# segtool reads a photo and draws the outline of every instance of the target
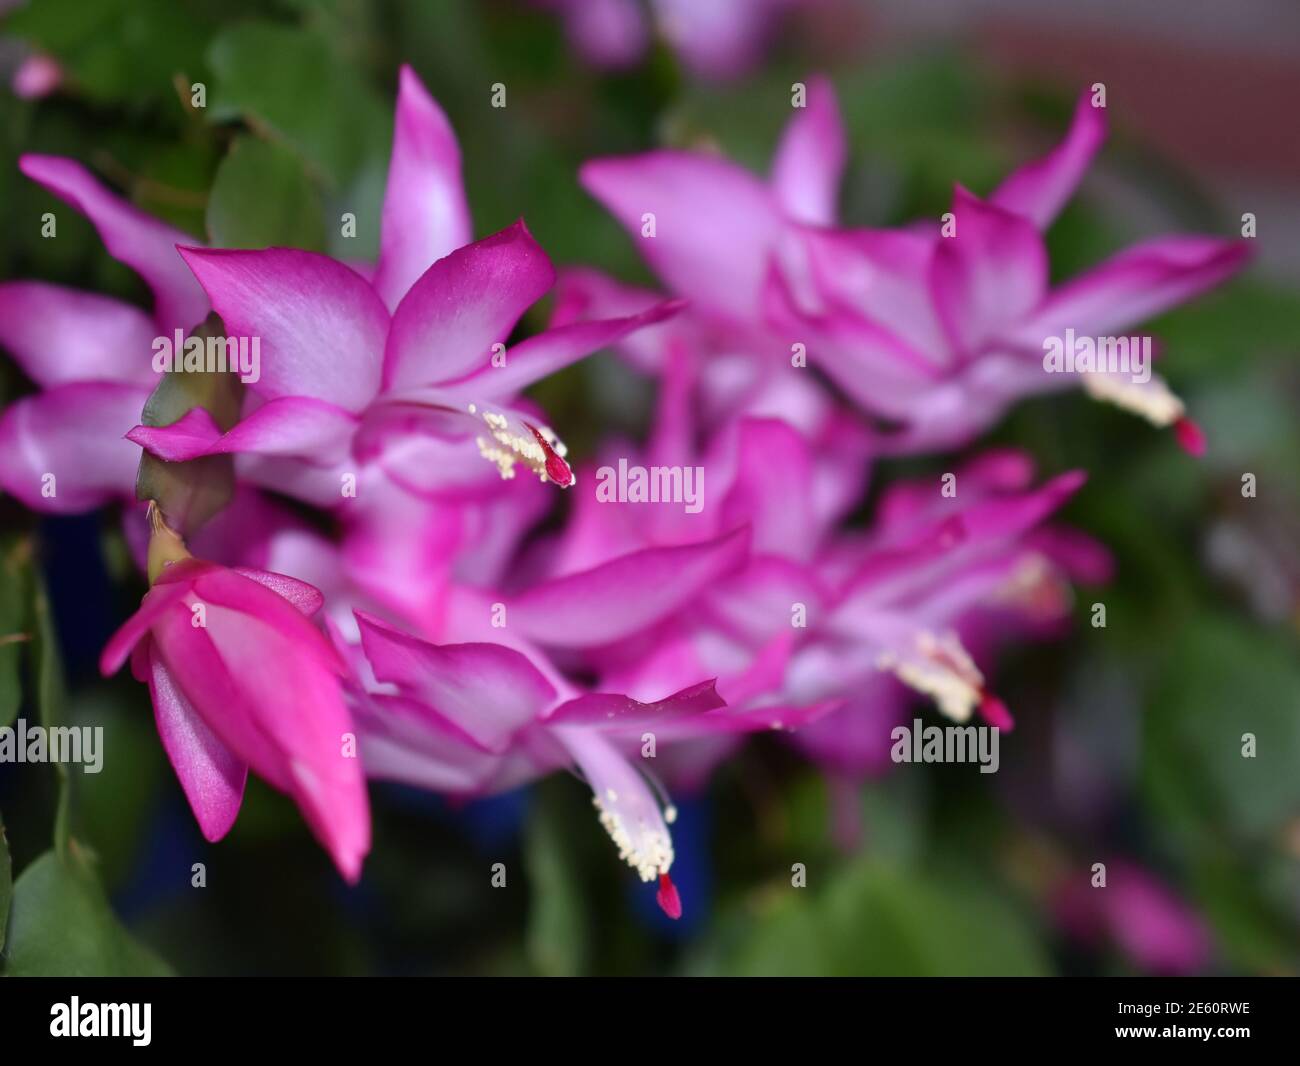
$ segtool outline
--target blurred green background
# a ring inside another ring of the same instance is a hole
[[[1258,270],[1153,326],[1165,343],[1162,370],[1206,428],[1212,451],[1198,464],[1139,420],[1071,394],[1024,403],[989,439],[1028,448],[1046,472],[1081,465],[1092,478],[1064,517],[1109,545],[1119,564],[1113,585],[1081,594],[1068,640],[1022,647],[1000,669],[1001,690],[1019,717],[993,784],[969,767],[934,766],[891,776],[863,790],[865,841],[853,855],[832,844],[827,790],[819,774],[777,741],[755,740],[718,772],[705,796],[684,798],[676,833],[687,919],[663,922],[596,826],[584,784],[558,776],[525,793],[458,808],[401,788],[374,788],[375,846],[359,888],[344,889],[289,802],[254,780],[236,829],[217,847],[202,842],[157,741],[145,689],[127,678],[97,681],[93,657],[140,592],[112,517],[38,521],[5,498],[1,633],[40,629],[48,589],[67,671],[53,660],[53,639],[0,647],[0,721],[17,712],[21,676],[28,711],[104,727],[113,755],[99,776],[74,774],[67,811],[51,768],[0,766],[0,804],[18,896],[5,954],[9,972],[347,973],[832,974],[1133,973],[1137,963],[1112,944],[1071,942],[1051,917],[1050,888],[1097,862],[1137,861],[1198,912],[1213,937],[1212,973],[1296,973],[1300,968],[1300,464],[1299,295],[1284,271]],[[371,0],[37,0],[0,24],[10,60],[32,49],[57,58],[65,83],[39,102],[0,91],[0,278],[42,278],[148,302],[143,287],[73,211],[59,210],[59,240],[40,240],[38,219],[55,202],[15,168],[23,151],[79,158],[144,209],[224,246],[292,244],[355,259],[374,255],[399,63],[410,62],[449,115],[460,139],[476,235],[491,233],[521,216],[558,264],[593,264],[627,281],[651,283],[630,241],[575,182],[583,159],[662,145],[715,145],[754,169],[765,169],[788,108],[791,82],[825,70],[839,91],[854,151],[841,211],[846,224],[889,224],[944,211],[955,180],[980,193],[1064,132],[1077,86],[999,59],[978,34],[877,35],[870,4],[828,3],[806,19],[795,13],[761,68],[725,85],[692,78],[662,43],[630,70],[608,74],[587,67],[552,14],[526,3]],[[1157,205],[1158,227],[1234,235],[1244,210],[1125,121],[1125,99],[1111,97],[1112,134],[1098,171],[1050,234],[1054,276],[1068,276],[1135,239],[1131,201]],[[627,423],[599,357],[540,392],[580,458],[603,428]],[[873,480],[946,467],[936,461],[881,466]],[[70,863],[43,865],[54,825]],[[10,397],[29,387],[6,362],[0,387]],[[338,238],[341,212],[357,214],[358,240]],[[193,82],[206,85],[207,109],[186,107]],[[508,887],[489,887],[491,863],[507,863]],[[1107,604],[1107,628],[1088,625],[1092,601]],[[791,890],[791,864],[806,864],[808,888]],[[207,888],[190,888],[193,862],[207,864]],[[507,84],[508,107],[490,107],[492,83]],[[1257,475],[1258,497],[1241,497],[1241,473]],[[1242,733],[1258,737],[1258,757],[1241,758]],[[11,891],[0,856],[0,908]]]

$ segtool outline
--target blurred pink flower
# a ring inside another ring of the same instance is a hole
[[[210,311],[206,296],[175,250],[193,239],[113,196],[81,164],[62,158],[26,154],[18,162],[23,173],[88,216],[111,255],[138,273],[155,295],[152,315],[118,299],[38,281],[0,282],[0,342],[41,390],[9,404],[0,416],[0,486],[35,511],[73,514],[132,497],[140,450],[124,438],[158,381],[150,364],[153,338],[200,323]]]
[[[1158,376],[1140,383],[1114,372],[1050,373],[1044,366],[1044,342],[1067,332],[1090,338],[1124,332],[1218,284],[1239,270],[1249,255],[1245,242],[1177,235],[1140,243],[1057,288],[1050,290],[1043,234],[1074,190],[1104,138],[1104,114],[1083,95],[1067,138],[1056,150],[1014,172],[985,200],[957,187],[947,236],[939,224],[923,222],[898,230],[834,228],[836,194],[846,158],[845,135],[830,82],[812,78],[805,103],[786,126],[768,181],[714,155],[664,150],[588,162],[581,170],[582,183],[633,235],[641,235],[646,214],[654,215],[655,235],[640,240],[640,249],[670,290],[690,296],[696,310],[726,324],[762,322],[787,350],[795,343],[863,409],[902,428],[881,436],[876,448],[898,454],[961,446],[992,425],[1021,397],[1075,386],[1176,430],[1181,445],[1198,454],[1205,444],[1180,402]]]
[[[431,644],[359,612],[361,644],[374,681],[353,693],[368,775],[464,797],[506,791],[558,769],[576,767],[591,788],[600,821],[626,861],[645,882],[658,881],[658,903],[673,919],[681,915],[681,901],[669,874],[674,857],[669,826],[676,815],[660,789],[652,787],[645,756],[635,754],[647,734],[685,736],[738,729],[738,720],[727,714],[712,681],[698,682],[659,700],[642,703],[617,694],[582,693],[549,666],[543,657],[493,643]]]
[[[592,491],[596,463],[582,471],[585,485],[561,534],[535,551],[546,585],[559,585],[646,555],[702,546],[741,528],[750,529],[750,552],[696,590],[690,606],[661,619],[634,616],[643,596],[612,609],[622,625],[539,624],[528,636],[545,648],[578,654],[605,686],[638,697],[680,687],[696,676],[717,676],[719,693],[733,708],[767,713],[769,728],[799,729],[794,741],[830,768],[857,776],[882,767],[892,716],[906,707],[906,691],[888,681],[891,676],[933,699],[943,714],[962,722],[977,712],[994,724],[1010,729],[1011,716],[988,687],[967,642],[987,651],[988,633],[1058,631],[1070,614],[1069,580],[1102,581],[1109,576],[1110,558],[1098,544],[1046,521],[1083,484],[1083,472],[1066,473],[1035,489],[1033,463],[1021,452],[990,452],[956,468],[953,496],[944,496],[939,481],[894,484],[882,495],[875,522],[861,533],[840,528],[862,496],[870,444],[851,418],[830,410],[810,435],[778,419],[737,418],[712,435],[698,453],[687,359],[670,359],[667,365],[654,432],[644,453],[625,444],[609,444],[598,461],[661,469],[699,465],[709,489],[708,502],[694,515],[680,506],[610,506]]]
[[[22,99],[33,100],[43,98],[56,90],[63,81],[63,70],[56,60],[47,55],[38,53],[25,58],[14,73],[11,82],[11,89],[16,96]]]
[[[594,67],[623,69],[643,59],[650,46],[652,27],[695,76],[714,81],[740,76],[759,61],[781,15],[809,0],[536,0],[539,5],[559,12],[573,47]]]
[[[1089,944],[1106,939],[1115,945],[1136,968],[1148,973],[1182,976],[1203,974],[1212,956],[1212,938],[1201,917],[1169,888],[1141,866],[1128,861],[1108,861],[1105,887],[1093,887],[1086,872],[1077,873],[1069,882],[1059,885],[1052,902],[1055,916],[1070,935]]]

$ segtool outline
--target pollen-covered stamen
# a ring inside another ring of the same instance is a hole
[[[1159,428],[1176,424],[1184,415],[1184,404],[1159,376],[1152,375],[1147,382],[1136,382],[1123,374],[1098,371],[1081,374],[1082,383],[1086,392],[1095,399],[1105,401],[1145,418]]]
[[[640,796],[621,797],[616,791],[608,790],[604,796],[598,793],[593,796],[593,802],[599,811],[599,819],[618,849],[619,857],[637,871],[642,881],[651,882],[658,876],[666,876],[674,859],[672,842],[657,806],[652,813],[646,810]]]
[[[928,631],[920,631],[915,636],[911,648],[884,651],[877,660],[878,668],[892,672],[907,685],[931,697],[944,715],[956,721],[966,722],[986,698],[984,677],[955,634],[950,632],[937,636]]]
[[[1070,586],[1045,557],[1036,552],[1025,556],[1017,565],[1011,576],[995,593],[998,602],[1011,605],[1036,620],[1049,621],[1062,617],[1069,611],[1073,598]]]
[[[670,833],[658,798],[637,765],[639,756],[626,754],[609,738],[590,728],[557,726],[554,730],[555,736],[570,753],[593,792],[593,802],[599,813],[599,820],[617,847],[619,856],[635,870],[643,881],[649,882],[669,872],[674,856]]]
[[[475,442],[482,456],[497,465],[503,478],[514,478],[516,463],[523,463],[543,481],[553,481],[561,487],[570,487],[576,479],[563,457],[567,449],[549,427],[534,425],[509,412],[481,409],[472,403],[468,405],[469,413],[480,418],[489,430],[489,436],[477,436]]]

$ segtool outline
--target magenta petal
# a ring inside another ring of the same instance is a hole
[[[260,776],[295,799],[306,820],[347,881],[355,881],[370,843],[369,810],[361,764],[349,739],[356,731],[344,702],[336,669],[337,655],[314,626],[285,601],[257,583],[215,567],[194,581],[193,600],[206,604],[206,627],[194,627],[185,605],[164,614],[151,630],[160,654],[179,689],[217,737]],[[242,603],[259,608],[258,615],[222,602],[236,592]]]
[[[837,710],[844,702],[837,698],[800,705],[777,704],[765,705],[739,711],[723,709],[691,719],[676,719],[658,732],[662,739],[687,739],[698,737],[733,735],[767,731],[783,731],[793,733]]]
[[[777,635],[790,634],[791,604],[803,603],[811,617],[816,617],[821,606],[831,599],[811,568],[779,555],[754,555],[743,568],[723,581],[716,582],[710,590],[704,611],[711,624],[731,634],[737,641],[750,646],[765,644]]]
[[[461,176],[461,156],[456,136],[447,118],[411,68],[403,64],[399,77],[399,88],[393,144],[382,214],[381,248],[373,286],[390,309],[395,309],[416,280],[436,261],[472,240],[472,229]]]
[[[640,252],[675,294],[691,299],[702,310],[751,322],[759,316],[761,286],[781,225],[775,197],[762,181],[735,165],[711,156],[663,150],[632,157],[596,159],[583,165],[579,174],[583,186],[605,206],[632,236]],[[654,236],[643,236],[649,221],[645,216],[653,214]]]
[[[794,743],[825,768],[844,774],[855,780],[865,776],[883,774],[896,766],[890,758],[891,729],[905,721],[912,695],[891,676],[877,672],[858,687],[851,701],[802,729],[794,735]]]
[[[1112,879],[1102,901],[1111,935],[1131,959],[1148,971],[1161,974],[1192,975],[1203,971],[1212,957],[1213,944],[1209,931],[1195,910],[1149,873],[1135,864],[1123,860],[1113,863]]]
[[[665,720],[696,716],[726,705],[716,691],[716,682],[711,680],[690,686],[661,700],[649,703],[636,701],[624,695],[601,693],[585,694],[563,703],[546,717],[546,723],[554,725],[583,725],[608,732],[633,731],[655,727]]]
[[[99,663],[101,673],[106,677],[117,672],[139,642],[162,615],[186,595],[187,587],[184,583],[163,582],[146,592],[139,608],[110,638],[102,652]]]
[[[378,391],[383,349],[389,321],[387,310],[371,286],[352,269],[324,255],[286,248],[246,251],[211,251],[184,247],[182,254],[211,298],[229,337],[260,338],[260,379],[250,388],[266,397],[289,395],[315,398],[351,411],[360,411]]]
[[[303,616],[314,613],[303,609],[311,597],[310,585],[305,590],[300,583],[284,575],[261,573],[254,577],[229,568],[209,564],[192,579],[192,591],[199,600],[266,623],[292,643],[296,655],[313,660],[322,669],[331,674],[345,674],[345,667],[336,650],[320,630]],[[293,593],[286,596],[281,589],[288,589]]]
[[[825,77],[815,77],[808,81],[805,108],[796,109],[783,134],[773,164],[772,181],[777,199],[789,214],[801,222],[828,226],[835,222],[838,190],[848,155],[845,132],[833,86]]]
[[[396,781],[436,792],[458,794],[482,792],[501,764],[502,757],[482,750],[419,701],[399,696],[373,695],[360,701],[354,712],[360,729],[366,774],[369,778]]]
[[[393,314],[392,327],[384,353],[383,381],[386,389],[403,389],[450,381],[490,365],[493,344],[503,343],[524,312],[553,286],[556,273],[549,259],[521,220],[501,231],[457,250],[432,264],[409,289]]]
[[[813,512],[812,461],[807,441],[785,421],[770,419],[746,419],[741,423],[735,445],[735,475],[722,503],[722,522],[724,529],[746,521],[753,525],[753,549],[756,554],[771,554],[802,561],[807,560],[819,547]]]
[[[437,646],[397,630],[362,612],[357,612],[365,653],[379,681],[396,684],[404,695],[422,702],[487,751],[504,752],[513,733],[539,717],[556,698],[556,690],[523,654],[501,645],[478,643]]]
[[[268,401],[223,434],[205,409],[193,408],[173,424],[161,427],[136,426],[127,435],[128,439],[166,461],[183,461],[205,455],[227,453],[299,456],[315,461],[329,462],[344,452],[358,421],[349,411],[326,402],[308,397],[285,396]]]
[[[1135,326],[1227,279],[1243,266],[1251,253],[1246,242],[1191,236],[1175,236],[1156,239],[1134,246],[1054,290],[1011,334],[1013,341],[1041,354],[1046,337],[1061,337],[1069,327],[1082,336],[1109,336]]]
[[[34,511],[67,514],[85,512],[115,499],[132,498],[140,450],[122,436],[137,421],[150,390],[146,387],[112,383],[73,383],[17,400],[0,414],[0,487]]]
[[[10,352],[28,376],[44,388],[80,381],[106,381],[150,385],[156,381],[151,365],[151,346],[158,329],[146,314],[135,307],[112,298],[41,282],[8,282],[0,285],[0,344]]]
[[[793,0],[654,0],[653,6],[661,34],[696,76],[713,80],[737,77],[753,66],[759,59],[775,18]]]
[[[284,574],[246,567],[233,567],[234,572],[266,587],[290,603],[305,616],[310,617],[316,614],[324,604],[324,596],[315,586]]]
[[[977,353],[982,345],[1038,305],[1046,289],[1048,274],[1046,251],[1037,229],[1023,218],[979,199],[959,186],[954,197],[955,235],[939,239],[932,267],[933,294],[943,322],[956,350],[967,354]]]
[[[623,284],[594,269],[579,267],[561,268],[554,296],[554,307],[549,325],[552,329],[575,322],[626,317],[648,311],[661,302],[660,294],[652,290]],[[666,330],[647,328],[628,335],[618,345],[619,352],[647,373],[656,372],[661,364],[666,338]]]
[[[801,309],[786,277],[775,268],[766,276],[763,294],[768,321],[784,335],[813,337],[809,354],[844,391],[865,408],[892,418],[906,419],[916,412],[920,397],[934,388],[941,369],[927,354],[916,348],[876,320],[849,307],[837,306],[824,316],[812,315]]]
[[[156,297],[155,320],[162,330],[189,329],[201,322],[210,310],[207,298],[177,253],[177,244],[194,244],[193,238],[149,216],[110,193],[83,167],[71,159],[29,154],[21,157],[18,164],[23,173],[83,213],[95,226],[108,252],[133,269],[147,282]]]
[[[660,303],[641,313],[620,318],[573,323],[552,328],[523,341],[505,353],[505,365],[498,367],[489,365],[465,378],[443,387],[452,395],[491,400],[511,398],[530,385],[592,353],[617,342],[632,332],[662,321],[678,313],[685,305],[685,301],[675,300]]]
[[[507,602],[509,628],[543,645],[558,647],[595,647],[627,637],[659,621],[704,592],[712,582],[738,568],[749,552],[750,529],[743,527],[712,540],[684,546],[645,549],[582,572],[561,577],[530,588]]]
[[[1035,490],[1010,497],[992,498],[980,501],[960,514],[960,521],[969,540],[974,541],[1017,536],[1035,526],[1061,507],[1087,480],[1086,472],[1077,469],[1057,476]]]
[[[1109,583],[1114,577],[1115,561],[1109,549],[1091,536],[1062,525],[1051,525],[1037,528],[1026,539],[1026,545],[1040,552],[1067,575],[1071,581],[1097,585]]]
[[[1040,229],[1046,229],[1071,197],[1106,136],[1105,109],[1092,106],[1092,90],[1084,90],[1077,103],[1071,127],[1064,141],[1045,156],[1019,168],[1006,179],[990,197],[990,202],[1027,219]]]
[[[215,736],[176,686],[162,661],[154,656],[151,663],[150,690],[160,738],[205,838],[210,841],[220,840],[232,827],[240,809],[248,768]]]
[[[19,64],[12,77],[10,87],[16,97],[26,100],[38,100],[56,91],[64,79],[64,70],[55,59],[42,53],[35,53],[26,56]],[[0,9],[7,9],[13,5],[7,4],[0,5]]]
[[[125,435],[126,439],[167,462],[187,461],[200,456],[211,454],[221,440],[222,434],[220,428],[207,410],[203,408],[193,408],[176,421],[166,426],[157,427],[142,425],[133,426]]]
[[[614,69],[625,67],[635,63],[648,48],[650,34],[647,17],[639,0],[583,0],[577,3],[561,3],[567,33],[575,49],[593,65]]]

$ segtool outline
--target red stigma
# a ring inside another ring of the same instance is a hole
[[[545,470],[548,477],[561,487],[568,487],[573,481],[573,476],[571,470],[565,460],[557,454],[551,445],[537,428],[530,423],[524,422],[545,454]]]
[[[1008,732],[1014,730],[1014,720],[1004,703],[998,697],[986,692],[981,694],[979,711],[984,720],[997,729]]]
[[[1203,431],[1197,423],[1184,415],[1174,422],[1173,428],[1176,439],[1185,452],[1196,458],[1202,458],[1206,451],[1206,439]]]
[[[680,919],[682,912],[682,904],[677,888],[667,873],[660,873],[659,878],[659,886],[656,896],[656,901],[663,912],[670,918],[675,920]]]

